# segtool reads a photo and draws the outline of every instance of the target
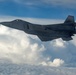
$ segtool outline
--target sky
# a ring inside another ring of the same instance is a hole
[[[0,25],[0,66],[2,66],[0,70],[2,70],[3,68],[2,75],[5,75],[6,70],[6,68],[5,70],[7,63],[9,67],[7,67],[9,71],[10,67],[12,69],[17,67],[13,67],[13,64],[19,67],[19,68],[25,68],[24,65],[26,64],[40,66],[57,67],[61,67],[62,70],[62,71],[61,70],[57,68],[57,72],[62,72],[64,73],[64,69],[62,67],[72,67],[72,69],[71,73],[69,69],[68,68],[69,72],[66,74],[70,75],[68,73],[72,74],[72,71],[75,72],[75,71],[72,70],[75,70],[76,66],[76,35],[72,37],[74,39],[72,40],[67,42],[62,40],[61,38],[52,41],[44,42],[40,41],[40,40],[37,36],[28,34],[22,31],[14,29]],[[76,17],[76,1],[74,0],[0,0],[0,22],[5,21],[11,21],[15,19],[21,19],[32,23],[43,24],[49,24],[60,23],[64,22],[64,21],[68,15],[74,15],[72,16]],[[25,75],[22,73],[25,69],[21,72],[21,69],[20,70],[21,74]],[[44,74],[43,72],[43,75],[46,75],[46,73]],[[8,75],[8,71],[7,73],[6,75]],[[18,72],[17,74],[14,75],[18,75]],[[53,68],[52,72],[54,70]],[[14,71],[13,69],[12,71]],[[65,70],[66,72],[66,69]],[[75,75],[76,73],[74,74]]]
[[[69,0],[60,1],[62,0],[0,0],[0,15],[6,15],[11,16],[24,17],[39,18],[55,19],[65,19],[68,15],[72,15],[76,17],[75,12],[76,14],[76,7],[75,9],[76,5],[76,1],[74,0],[70,1],[72,0],[69,1]]]

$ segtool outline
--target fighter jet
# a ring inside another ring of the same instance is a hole
[[[74,16],[69,15],[65,21],[64,23],[56,24],[42,25],[38,24],[34,24],[23,20],[17,19],[12,21],[6,22],[0,22],[0,24],[1,24],[8,27],[13,28],[24,31],[25,32],[29,34],[37,35],[40,39],[42,41],[50,41],[58,38],[62,38],[65,42],[66,41],[72,40],[72,35],[73,37],[75,33],[76,35],[76,24],[74,18]]]

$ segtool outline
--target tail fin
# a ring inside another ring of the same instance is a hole
[[[64,23],[74,23],[74,21],[75,23],[74,16],[69,15],[65,21]]]

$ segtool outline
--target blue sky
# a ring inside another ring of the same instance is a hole
[[[67,0],[62,1],[60,0],[53,0],[55,1],[51,0],[37,0],[39,1],[35,0],[0,0],[0,15],[13,16],[20,17],[24,17],[39,18],[45,18],[49,19],[47,18],[54,19],[65,19],[68,15],[72,15],[76,16],[76,7],[75,9],[76,4],[75,6],[76,1],[75,0],[71,1]]]

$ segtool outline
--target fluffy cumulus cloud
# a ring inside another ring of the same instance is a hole
[[[33,63],[39,59],[39,56],[38,56],[41,51],[45,50],[43,45],[40,45],[40,47],[37,43],[33,43],[32,38],[28,36],[24,33],[20,32],[22,33],[17,33],[19,32],[15,30],[13,31],[7,28],[2,26],[1,28],[0,26],[1,31],[2,29],[1,34],[0,40],[1,42],[0,43],[1,57],[2,58],[10,59],[12,62],[17,63],[27,63],[25,62],[29,63]]]
[[[25,32],[10,28],[6,27],[2,25],[0,25],[0,62],[14,63],[17,64],[26,64],[39,65],[52,66],[56,67],[61,66],[74,66],[76,61],[76,50],[75,50],[76,48],[75,37],[73,37],[74,39],[74,41],[72,41],[66,42],[61,39],[57,39],[52,41],[46,42],[41,42],[39,38],[38,37],[34,35],[26,34]],[[41,25],[45,20],[46,19],[42,19],[42,23],[40,18],[40,20],[39,19],[27,18],[22,18],[20,19],[26,20],[30,22],[35,23],[40,21],[41,22]],[[9,17],[8,20],[12,20],[16,18],[17,17]],[[50,19],[45,21],[47,22],[46,23],[50,22],[49,23],[51,22],[49,21],[51,21],[55,22],[54,21]]]
[[[46,63],[46,66],[61,66],[63,64],[62,61],[63,60],[57,59],[57,62],[56,60],[55,62],[56,59],[54,59],[53,63],[52,61],[50,61],[51,54],[49,57],[44,55],[43,53],[46,52],[46,49],[44,45],[36,36],[32,36],[31,34],[31,36],[21,31],[16,30],[12,29],[6,27],[1,25],[0,28],[1,32],[0,33],[0,54],[1,52],[0,57],[1,61],[5,61],[1,59],[5,59],[11,61],[13,63],[19,64],[20,63],[28,63],[29,64],[42,65],[40,64],[45,65],[41,63],[44,63],[42,62]]]
[[[41,62],[41,65],[47,66],[58,67],[62,65],[63,63],[64,65],[64,61],[60,59],[57,59],[57,58],[52,61],[54,62],[48,61],[50,62]]]

